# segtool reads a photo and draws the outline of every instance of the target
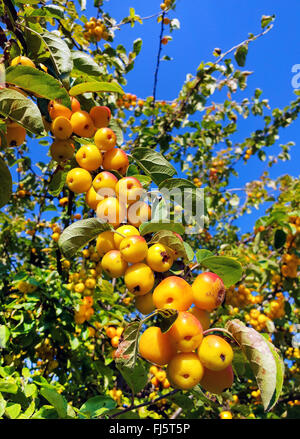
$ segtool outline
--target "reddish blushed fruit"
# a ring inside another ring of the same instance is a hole
[[[62,116],[68,118],[66,119],[70,119],[72,114],[72,110],[63,105],[55,101],[50,101],[48,105],[48,112],[52,120],[56,119],[58,117]]]
[[[109,151],[115,147],[117,139],[116,140],[116,135],[113,130],[107,127],[103,127],[105,128],[100,128],[96,131],[94,139],[94,141],[96,145],[99,149],[100,150],[104,152]]]
[[[80,103],[79,102],[75,97],[71,97],[71,105],[72,111],[73,113],[77,111],[80,111],[81,109]]]
[[[73,128],[73,132],[77,135],[83,137],[91,138],[94,134],[95,132],[95,128],[92,120],[89,114],[85,111],[80,110],[73,113],[72,114],[70,120]]]
[[[220,371],[213,371],[208,369],[204,367],[204,373],[202,378],[200,382],[200,386],[205,390],[211,393],[220,394],[231,387],[233,383],[234,379],[233,369],[230,364],[228,367]]]
[[[115,187],[116,193],[119,199],[124,203],[131,204],[138,201],[141,197],[144,191],[140,182],[137,178],[133,177],[124,177],[119,180]]]
[[[138,201],[130,205],[127,211],[128,222],[135,227],[139,228],[138,227],[145,222],[149,221],[151,218],[151,209],[149,205],[142,201]]]
[[[198,319],[190,313],[183,311],[184,312],[179,312],[178,316],[174,323],[168,332],[169,335],[174,342],[178,351],[185,352],[191,352],[198,348],[202,341],[203,337],[203,331],[202,326]]]
[[[191,305],[193,301],[193,294],[191,286],[183,279],[177,276],[169,276],[159,283],[157,287],[154,289],[153,296],[153,301],[156,307],[156,308],[175,309],[179,311],[187,311]]]
[[[126,208],[119,202],[117,198],[111,197],[107,197],[98,203],[96,211],[97,217],[112,225],[114,227],[118,227],[124,220],[126,216]]]
[[[194,298],[194,304],[199,308],[204,310],[211,311],[215,309],[221,305],[225,297],[226,290],[223,282],[221,278],[214,273],[209,272],[205,272],[198,275],[194,281],[192,285],[193,292]]]
[[[96,128],[102,128],[107,127],[110,121],[111,116],[111,112],[109,108],[105,106],[94,106],[90,111],[89,113],[93,121]]]
[[[108,171],[112,170],[117,171],[122,175],[124,175],[129,165],[129,161],[126,152],[119,148],[114,148],[104,153],[103,162],[103,168]]]
[[[115,187],[118,181],[117,177],[113,174],[112,173],[107,171],[104,171],[97,174],[92,183],[95,190],[101,198],[104,198],[111,197],[115,196]]]

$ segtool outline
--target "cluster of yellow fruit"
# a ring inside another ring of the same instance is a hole
[[[71,99],[71,109],[55,101],[50,101],[48,107],[48,112],[52,122],[50,126],[44,125],[47,129],[49,128],[55,138],[50,148],[50,154],[53,159],[59,163],[64,162],[72,158],[74,154],[74,147],[71,136],[75,135],[86,138],[90,138],[94,137],[94,144],[85,146],[89,156],[87,160],[89,166],[92,159],[95,161],[95,166],[99,167],[102,163],[102,156],[99,150],[100,146],[105,150],[108,150],[111,144],[116,141],[115,133],[107,127],[111,117],[111,113],[109,108],[104,106],[95,106],[90,109],[89,113],[81,110],[80,104],[78,100],[73,97]],[[86,150],[81,148],[76,155],[77,161],[83,160]]]
[[[95,17],[91,17],[88,22],[84,24],[85,30],[83,34],[84,38],[89,42],[99,42],[101,39],[108,40],[109,36],[109,33],[106,26],[105,25],[102,20],[98,19]]]
[[[119,108],[124,108],[128,109],[131,107],[135,107],[138,105],[139,107],[143,107],[144,103],[144,101],[139,99],[137,102],[137,96],[129,93],[122,95],[122,97],[117,99],[116,104]]]
[[[115,400],[120,407],[121,404],[123,393],[121,389],[114,388],[110,390],[109,390],[108,394],[112,397],[111,398]]]
[[[160,4],[160,8],[164,11],[168,9],[169,9],[173,2],[173,0],[164,0],[164,2]]]
[[[295,359],[300,359],[300,349],[298,348],[289,347],[286,351],[285,354],[288,359],[294,358]]]
[[[300,400],[294,399],[296,400],[290,401],[288,401],[288,405],[293,406],[299,406],[300,404]]]
[[[123,327],[119,327],[115,328],[114,326],[110,326],[105,329],[106,334],[110,339],[110,340],[112,347],[116,348],[118,345],[120,341],[120,339],[123,333],[124,329]]]
[[[265,310],[265,314],[272,320],[280,318],[284,316],[285,314],[285,309],[284,311],[285,303],[285,299],[283,294],[281,293],[277,293],[276,295],[276,299],[270,302],[267,310]]]
[[[246,161],[251,157],[252,153],[252,149],[250,148],[249,147],[246,151],[244,158],[245,162]]]
[[[201,187],[202,183],[199,178],[194,178],[193,181],[196,187]]]
[[[297,365],[296,363],[294,364],[290,367],[290,370],[291,374],[300,374],[300,365]]]
[[[82,302],[79,306],[79,309],[75,311],[75,323],[77,324],[81,324],[90,319],[94,314],[93,301],[93,297],[91,296],[84,296],[82,300]]]
[[[152,298],[155,307],[161,309],[174,309],[178,311],[177,318],[169,330],[164,334],[158,326],[150,326],[142,334],[139,341],[139,352],[142,357],[155,365],[162,366],[167,365],[166,376],[172,387],[183,389],[190,389],[199,383],[206,390],[212,393],[220,393],[233,384],[233,372],[231,364],[233,357],[233,351],[230,345],[224,338],[214,335],[203,336],[203,330],[208,330],[210,323],[209,313],[219,307],[225,298],[225,287],[220,277],[213,273],[205,272],[198,275],[191,286],[183,279],[176,276],[170,276],[161,281],[154,290]]]
[[[57,224],[55,223],[50,225],[51,228],[53,233],[52,233],[51,237],[53,241],[57,242],[59,239],[61,232],[61,227]]]
[[[226,410],[227,411],[221,411],[219,415],[220,419],[232,419],[233,417],[232,418],[232,414],[231,412]]]
[[[300,264],[300,259],[296,254],[292,253],[292,254],[287,253],[282,256],[282,261],[283,263],[281,267],[281,272],[284,277],[295,278],[297,278],[298,268]]]
[[[260,403],[261,393],[259,389],[255,390],[254,389],[251,393],[251,396],[257,400],[257,401],[255,402]]]
[[[166,376],[166,372],[163,368],[152,365],[149,370],[151,378],[151,383],[157,391],[161,386],[162,388],[163,389],[167,389],[170,387],[170,383]],[[157,395],[157,393],[153,391],[154,395]]]
[[[37,288],[37,286],[29,282],[23,281],[19,281],[16,286],[17,289],[24,294],[30,293],[35,291]]]
[[[267,322],[270,320],[268,316],[263,313],[261,313],[258,309],[255,308],[251,309],[249,315],[247,312],[244,317],[246,322],[250,324],[256,331],[261,331],[267,327]]]
[[[251,290],[241,283],[237,288],[233,286],[227,289],[226,296],[226,304],[241,308],[243,308],[251,304],[257,304],[262,302],[263,298],[260,294],[255,296],[251,293]]]

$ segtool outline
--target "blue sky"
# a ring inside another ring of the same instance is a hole
[[[221,48],[223,52],[245,40],[250,32],[256,34],[261,31],[260,20],[262,15],[276,15],[274,28],[266,35],[250,44],[245,69],[255,72],[248,78],[248,87],[244,93],[240,94],[241,98],[252,96],[256,87],[263,90],[263,98],[268,98],[271,108],[282,108],[295,98],[294,91],[291,83],[293,75],[292,66],[300,63],[300,48],[297,30],[299,24],[300,2],[296,0],[289,1],[288,6],[284,3],[269,0],[245,2],[234,0],[223,1],[219,0],[203,2],[192,0],[178,0],[175,12],[170,12],[170,18],[179,18],[181,29],[172,33],[173,40],[163,47],[162,55],[169,55],[174,60],[161,62],[158,80],[157,99],[171,100],[176,97],[188,73],[195,73],[200,62],[213,60],[212,52],[215,47]],[[155,18],[144,21],[143,25],[137,24],[132,28],[125,24],[116,34],[115,44],[121,43],[129,50],[132,46],[132,42],[140,36],[143,41],[142,51],[136,61],[135,69],[127,75],[128,83],[124,90],[143,98],[152,95],[154,74],[159,40],[160,27]],[[280,131],[280,138],[275,145],[266,151],[272,156],[280,151],[279,145],[293,140],[296,144],[292,149],[292,161],[281,163],[270,170],[271,178],[288,173],[298,177],[300,157],[298,142],[300,138],[298,120],[289,127]],[[142,18],[160,11],[160,1],[150,2],[135,0],[111,0],[104,3],[104,9],[119,22],[124,17],[129,15],[129,8],[133,7]],[[242,163],[238,166],[239,178],[232,179],[232,187],[241,187],[248,181],[258,178],[266,168],[265,163],[254,157],[246,165]],[[238,134],[234,136],[237,141],[242,140],[252,132],[262,126],[261,118],[250,117],[249,119],[240,121]],[[260,209],[238,221],[243,231],[250,230],[264,209]],[[94,8],[88,7],[87,16],[93,15]],[[216,94],[213,100],[217,100]]]
[[[202,2],[193,0],[178,0],[176,11],[169,14],[170,18],[179,18],[181,29],[172,33],[173,40],[163,47],[163,55],[169,55],[174,60],[161,62],[158,80],[157,99],[173,100],[177,95],[188,73],[195,73],[200,62],[213,60],[212,52],[216,46],[225,51],[246,39],[250,32],[256,34],[261,31],[260,20],[262,15],[276,15],[274,28],[265,36],[250,44],[245,69],[255,72],[248,79],[248,87],[241,97],[251,97],[256,87],[263,90],[262,98],[268,98],[271,108],[284,107],[295,97],[291,82],[293,77],[292,66],[300,63],[300,49],[297,31],[299,25],[300,5],[299,0],[290,0],[287,4],[270,0],[245,2],[234,0],[218,0]],[[145,20],[143,26],[137,23],[133,29],[128,25],[121,26],[121,31],[117,31],[114,45],[123,44],[128,50],[132,48],[132,44],[135,39],[141,37],[143,41],[142,51],[136,61],[135,69],[127,75],[128,84],[124,88],[126,92],[132,93],[142,98],[152,95],[154,74],[159,40],[160,25],[153,19]],[[280,131],[280,138],[275,145],[267,150],[268,154],[277,154],[280,149],[278,145],[292,140],[297,144],[292,150],[292,160],[271,169],[271,176],[275,177],[288,173],[298,177],[300,157],[298,142],[300,136],[299,122],[297,121],[289,127]],[[104,3],[104,9],[119,22],[123,18],[129,14],[129,8],[133,7],[142,18],[160,12],[160,1],[122,0],[111,0]],[[259,178],[266,165],[254,157],[245,166],[242,162],[238,167],[239,177],[232,180],[232,187],[242,187],[247,181]],[[251,117],[246,121],[241,121],[238,133],[235,137],[237,141],[242,140],[254,130],[263,126],[260,118]],[[260,212],[255,212],[239,221],[243,231],[251,230]],[[85,14],[89,17],[96,14],[91,1]],[[37,147],[36,142],[31,142],[32,151]],[[46,152],[47,147],[38,146]],[[213,100],[218,101],[217,94]]]

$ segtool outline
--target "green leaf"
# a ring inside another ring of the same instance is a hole
[[[149,245],[156,243],[162,243],[176,252],[177,257],[182,257],[184,261],[189,261],[189,256],[187,253],[185,245],[184,247],[184,242],[177,236],[172,232],[167,230],[162,230],[155,233],[155,234],[152,238],[149,243]]]
[[[134,159],[139,167],[148,175],[152,178],[155,183],[159,185],[163,181],[175,175],[176,171],[174,167],[163,157],[163,155],[149,148],[140,147],[134,149],[131,154]]]
[[[18,65],[13,67],[9,67],[6,71],[6,82],[17,86],[25,90],[50,100],[58,100],[61,104],[71,108],[70,98],[67,92],[55,78],[49,74],[29,66]]]
[[[201,249],[196,252],[196,258],[198,263],[200,263],[205,259],[209,257],[213,256],[213,253],[210,251],[206,249]]]
[[[124,93],[121,87],[116,83],[115,83],[93,81],[91,82],[87,82],[76,85],[69,90],[69,94],[72,96],[76,96],[87,92],[93,92],[97,93],[106,92],[113,92],[121,94],[125,94]]]
[[[0,394],[0,418],[2,417],[5,411],[6,405],[7,403],[3,397],[1,393]]]
[[[43,397],[55,408],[60,418],[66,418],[68,417],[67,412],[67,402],[65,398],[54,389],[43,387],[40,392]]]
[[[12,178],[9,169],[3,159],[0,156],[0,173],[1,177],[0,194],[0,208],[1,208],[7,204],[12,194]],[[0,347],[1,345],[1,334],[0,336]]]
[[[94,61],[92,57],[84,52],[78,51],[71,51],[72,61],[73,59],[73,65],[72,76],[77,77],[82,77],[92,78],[96,79],[101,77],[102,72],[98,64]]]
[[[284,244],[285,244],[287,235],[282,229],[278,229],[275,231],[274,240],[274,248],[277,249],[281,248]]]
[[[98,395],[87,400],[80,408],[80,412],[82,413],[86,416],[80,416],[79,412],[79,418],[87,417],[90,418],[95,418],[100,416],[107,411],[112,409],[116,407],[116,403],[111,397],[104,395]]]
[[[143,39],[140,38],[136,39],[133,43],[133,51],[137,56],[140,52],[142,47],[142,40]]]
[[[154,222],[148,221],[150,222],[145,222],[140,225],[139,229],[140,233],[142,236],[144,235],[162,230],[167,230],[175,232],[181,235],[184,234],[185,230],[183,225],[179,223],[167,222]]]
[[[174,309],[157,309],[153,315],[157,315],[158,317],[157,323],[156,326],[159,326],[162,332],[164,333],[168,331],[176,320],[178,316],[178,311]]]
[[[122,129],[120,125],[115,119],[111,119],[108,126],[110,128],[115,132],[117,139],[117,145],[120,146],[122,145],[124,140],[123,133]]]
[[[277,401],[282,389],[284,370],[284,366],[282,361],[274,346],[269,342],[260,334],[252,328],[246,327],[244,323],[236,319],[226,323],[226,328],[233,336],[239,344],[242,350],[250,364],[260,390],[262,400],[265,411],[270,411]]]
[[[2,379],[4,380],[0,380],[0,392],[3,392],[15,394],[18,392],[18,387],[14,380],[8,379],[10,380],[6,380]]]
[[[64,17],[64,9],[56,5],[44,5],[43,7],[39,9],[29,10],[29,13],[27,9],[25,15],[28,17],[41,17],[50,18],[63,19]]]
[[[118,369],[129,386],[134,394],[136,394],[144,388],[148,380],[148,371],[144,365],[141,361],[137,361],[132,368],[124,366],[120,364],[116,364]]]
[[[188,188],[192,188],[196,189],[196,186],[190,181],[186,179],[180,178],[174,178],[170,179],[167,179],[162,182],[159,186],[159,189],[166,188],[166,189],[171,190],[175,188],[183,188],[181,189]]]
[[[143,323],[142,319],[141,321],[132,322],[126,326],[124,331],[123,331],[121,344],[120,342],[115,353],[115,360],[116,364],[126,368],[133,368],[135,365],[137,360],[139,332],[140,332]]]
[[[89,219],[81,220],[75,222],[65,229],[61,235],[59,239],[58,244],[60,248],[63,255],[68,259],[73,257],[79,249],[86,245],[90,241],[95,238],[101,233],[108,230],[113,230],[112,226],[107,223],[102,222],[99,218],[90,218]]]
[[[211,256],[213,257],[208,257],[202,260],[201,264],[205,267],[218,275],[223,280],[224,284],[227,288],[237,283],[241,279],[242,275],[242,267],[240,263],[232,258],[220,256]]]
[[[241,46],[239,46],[234,55],[236,61],[239,66],[244,67],[245,65],[247,55],[248,51],[248,46],[249,45],[245,44]]]
[[[49,193],[54,196],[57,197],[61,192],[62,191],[66,181],[67,172],[62,170],[58,170],[52,177],[51,181],[48,188]]]
[[[43,123],[42,116],[36,104],[32,101],[17,91],[6,88],[0,90],[0,114],[5,117],[9,118],[16,122],[32,133],[38,135],[42,134],[46,134]]]
[[[3,350],[6,346],[7,341],[9,340],[10,332],[8,328],[4,325],[0,325],[0,349],[3,348]]]
[[[54,407],[48,405],[44,405],[33,415],[31,419],[57,419],[58,417],[57,412]]]
[[[64,40],[55,34],[47,31],[44,31],[40,36],[47,48],[50,53],[51,58],[55,66],[58,73],[63,76],[69,75],[73,68],[73,64],[70,50],[68,46]]]
[[[12,419],[16,419],[20,413],[21,411],[21,406],[20,404],[16,404],[8,402],[6,407],[5,409],[5,413],[8,418]]]
[[[275,16],[274,14],[270,16],[266,15],[263,15],[261,18],[261,26],[263,29],[269,25],[273,20],[274,22]]]
[[[192,262],[194,259],[194,255],[195,257],[194,251],[190,245],[186,242],[184,241],[183,243],[187,257],[187,260],[188,262]]]

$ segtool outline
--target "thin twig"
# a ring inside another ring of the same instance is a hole
[[[154,108],[155,107],[156,95],[157,86],[158,78],[158,73],[159,69],[161,52],[162,48],[162,38],[164,30],[164,21],[165,13],[163,12],[162,14],[161,27],[159,39],[159,47],[157,57],[156,67],[154,76],[153,95],[152,107]],[[152,125],[154,121],[154,114],[152,117]]]

